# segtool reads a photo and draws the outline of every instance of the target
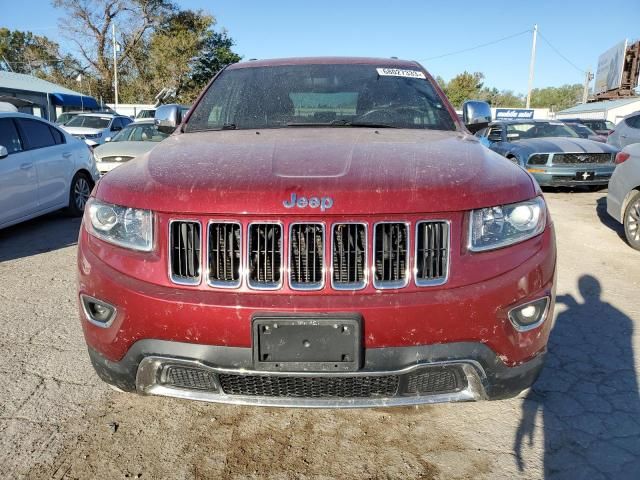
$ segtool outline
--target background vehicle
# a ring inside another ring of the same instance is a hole
[[[92,153],[85,144],[48,122],[30,115],[17,113],[0,113],[0,229],[46,213],[66,207],[71,214],[80,215],[83,211],[98,174]]]
[[[77,138],[84,140],[89,146],[94,147],[104,143],[107,137],[111,137],[121,130],[133,120],[126,116],[101,113],[84,113],[75,116],[64,125],[63,128]]]
[[[526,172],[488,149],[467,132],[487,125],[492,111],[485,102],[467,102],[463,108],[464,127],[432,77],[417,62],[369,58],[302,58],[245,62],[226,67],[207,88],[179,130],[149,152],[103,176],[84,216],[78,244],[79,314],[93,365],[101,378],[123,390],[221,402],[289,406],[377,406],[510,397],[531,385],[542,366],[553,313],[556,257],[553,226],[538,186]],[[181,118],[180,106],[164,105],[154,116],[160,130],[174,131]]]
[[[620,121],[608,138],[607,143],[618,148],[623,148],[631,144],[640,143],[640,112],[636,112],[627,116]]]
[[[640,142],[626,146],[616,157],[617,166],[610,180],[607,196],[607,211],[614,219],[623,224],[626,238],[630,246],[640,251]]]
[[[123,163],[149,151],[157,145],[157,143],[168,137],[167,133],[160,132],[156,127],[153,119],[146,119],[133,122],[127,126],[113,137],[106,137],[106,143],[95,148],[94,152],[97,166],[101,174],[104,174]]]
[[[476,134],[488,139],[490,149],[504,156],[529,171],[536,179],[541,186],[569,186],[588,185],[597,186],[606,185],[615,167],[614,157],[618,150],[609,145],[581,138],[571,129],[562,122],[535,120],[515,120],[507,121],[493,122],[486,128]]]
[[[597,133],[585,125],[579,122],[571,122],[563,121],[563,123],[576,133],[579,137],[591,140],[600,142],[605,143],[607,142],[607,137],[602,135],[597,134]]]
[[[608,120],[601,119],[579,118],[574,118],[568,119],[560,119],[560,121],[567,123],[568,122],[579,123],[584,125],[596,132],[596,134],[605,136],[606,137],[615,129],[616,125],[612,122]]]
[[[140,110],[136,116],[136,119],[146,119],[150,118],[153,119],[156,111],[156,109],[142,109],[144,110]]]

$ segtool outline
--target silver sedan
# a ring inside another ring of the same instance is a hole
[[[640,142],[626,147],[616,155],[616,167],[609,183],[607,199],[607,211],[614,219],[623,224],[626,237],[628,242],[633,248],[640,250]]]

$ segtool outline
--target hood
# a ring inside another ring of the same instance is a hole
[[[73,135],[94,134],[102,132],[105,129],[101,129],[82,127],[75,127],[64,126],[60,127],[62,128],[69,133]]]
[[[300,215],[414,213],[456,211],[515,202],[533,197],[537,190],[530,176],[516,165],[482,146],[475,137],[464,133],[420,130],[353,128],[301,128],[260,130],[233,130],[172,135],[149,153],[114,170],[99,183],[97,197],[112,203],[167,212],[282,215],[287,213]],[[296,199],[331,198],[332,207],[324,213],[319,206],[328,202],[313,202],[316,207],[285,209],[283,202],[289,202],[295,193]]]
[[[94,154],[98,162],[102,157],[114,156],[125,156],[136,157],[148,152],[159,144],[159,142],[143,141],[124,141],[120,142],[108,142],[99,146],[94,149]]]
[[[521,139],[512,143],[520,148],[526,149],[532,153],[553,153],[557,152],[570,153],[613,153],[617,151],[614,147],[603,143],[587,139],[566,137],[547,137],[543,138]]]

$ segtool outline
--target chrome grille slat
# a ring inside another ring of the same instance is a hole
[[[415,281],[417,286],[430,286],[444,283],[447,278],[449,265],[449,259],[450,227],[448,222],[444,221],[420,221],[416,223],[416,236],[415,249],[416,253],[415,262]]]
[[[240,222],[211,220],[207,225],[206,240],[202,241],[202,227],[200,221],[186,219],[169,221],[169,275],[172,282],[187,285],[199,285],[202,274],[202,246],[206,246],[205,276],[208,286],[224,288],[240,288],[243,276],[250,288],[260,290],[277,290],[283,286],[283,272],[286,268],[290,288],[297,290],[324,289],[327,269],[330,265],[331,286],[335,290],[357,290],[367,287],[369,271],[371,271],[373,286],[378,289],[402,288],[408,285],[410,278],[409,260],[411,257],[415,286],[422,287],[444,284],[448,280],[450,255],[450,222],[446,220],[419,220],[414,223],[386,221],[373,224],[373,243],[370,250],[366,222],[337,222],[327,227],[321,222],[295,222],[288,224],[288,242],[284,241],[284,226],[278,222],[251,222],[247,228],[246,252],[243,257],[243,228]],[[326,247],[326,228],[330,228],[331,242],[328,261]],[[409,249],[411,228],[415,229],[414,242]],[[282,258],[287,247],[287,259]],[[369,250],[374,257],[369,259]]]
[[[290,225],[289,244],[289,280],[291,288],[304,290],[319,289],[324,286],[324,246],[325,242],[324,233],[324,225],[317,223],[294,223]]]
[[[172,221],[170,224],[170,256],[169,263],[171,280],[175,283],[182,284],[197,284],[200,282],[201,264],[201,227],[199,222],[186,220],[184,221]]]
[[[282,257],[282,225],[275,223],[253,223],[249,225],[248,236],[248,258],[247,273],[248,283],[251,288],[260,289],[279,289],[282,285],[282,277],[281,273]]]
[[[338,223],[333,225],[332,230],[332,285],[334,289],[354,290],[364,288],[367,282],[367,228],[366,224],[360,223]]]
[[[408,274],[407,269],[409,249],[409,224],[400,222],[381,222],[374,225],[374,275],[373,282],[375,287],[380,289],[391,288],[401,288],[407,285],[408,281]]]
[[[227,288],[234,288],[239,286],[241,282],[241,224],[232,222],[210,222],[208,228],[208,279],[209,285]]]

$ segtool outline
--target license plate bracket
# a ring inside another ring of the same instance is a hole
[[[580,181],[590,181],[595,179],[595,172],[593,171],[579,171],[581,172],[576,172],[574,179]]]
[[[361,317],[350,315],[333,315],[331,316],[303,316],[299,317],[285,316],[262,316],[254,318],[252,326],[254,367],[259,370],[276,371],[322,372],[343,371],[357,371],[360,366],[362,345],[361,336]]]

